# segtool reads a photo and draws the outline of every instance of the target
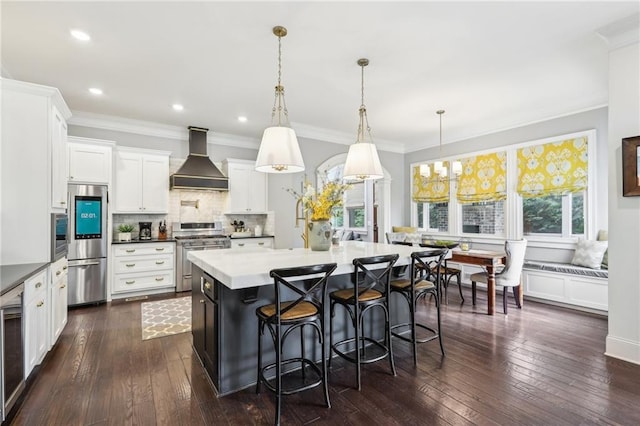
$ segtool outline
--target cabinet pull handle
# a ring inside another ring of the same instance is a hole
[[[201,299],[199,302],[202,304],[206,303],[205,300]]]
[[[62,205],[65,205],[67,203],[64,201],[60,201],[61,206]]]
[[[159,277],[155,278],[155,281],[159,282],[164,280],[164,277]]]
[[[134,267],[135,265],[135,263],[131,263],[133,264],[126,264],[126,267]]]
[[[59,270],[57,271],[56,272],[56,276],[58,276],[63,272]]]
[[[63,265],[63,270],[67,270],[68,268],[68,267],[66,264],[64,267]]]
[[[163,247],[161,248],[155,248],[156,251],[163,251],[166,249]]]
[[[41,302],[38,302],[36,306],[38,307],[42,307],[44,305],[44,301],[39,301]]]
[[[156,265],[161,265],[165,263],[165,261],[156,261],[156,263],[155,261]]]
[[[42,286],[42,282],[39,282],[35,284],[35,287],[36,289],[41,287]]]
[[[246,244],[242,243],[239,243],[238,246],[240,247],[242,247]]]
[[[131,280],[133,281],[126,281],[124,282],[128,285],[134,284],[135,282],[135,280]]]
[[[126,249],[126,252],[129,253],[134,253],[135,251],[135,249]]]
[[[264,246],[264,242],[259,242],[258,245],[262,246],[263,244]]]
[[[210,290],[212,286],[210,282],[205,281],[204,287],[206,290]]]

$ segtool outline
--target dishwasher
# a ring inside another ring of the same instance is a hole
[[[25,387],[24,376],[24,352],[23,329],[23,302],[24,284],[21,284],[0,297],[0,395],[2,402],[0,408],[1,414],[0,418],[4,420]]]

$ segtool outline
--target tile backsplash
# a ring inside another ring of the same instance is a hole
[[[166,221],[168,234],[170,237],[172,232],[171,226],[173,222],[206,222],[221,221],[226,234],[231,234],[234,230],[231,224],[234,220],[244,222],[246,229],[253,231],[256,225],[262,226],[264,235],[273,235],[275,228],[275,219],[272,211],[265,215],[224,215],[227,203],[228,192],[219,191],[187,190],[170,190],[169,195],[169,214],[114,214],[112,228],[115,240],[119,224],[127,223],[135,225],[135,229],[132,233],[132,238],[137,239],[139,227],[138,222],[152,222],[152,238],[157,238],[160,221]],[[183,163],[185,159],[176,159],[170,158],[170,173],[174,173]]]

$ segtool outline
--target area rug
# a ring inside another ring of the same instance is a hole
[[[142,336],[142,340],[146,340],[191,331],[191,296],[150,302],[141,303]]]

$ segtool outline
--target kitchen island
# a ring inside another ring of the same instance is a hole
[[[291,249],[238,249],[189,252],[188,259],[193,263],[192,278],[192,321],[193,345],[220,397],[255,384],[257,364],[257,321],[255,313],[256,308],[274,301],[273,279],[268,276],[271,269],[327,263],[337,263],[337,268],[329,281],[328,292],[350,286],[354,258],[374,256],[397,253],[400,257],[396,265],[401,266],[410,264],[410,255],[416,248],[406,246],[352,241],[345,241],[325,252],[299,248]],[[340,340],[353,333],[347,314],[340,310],[334,319],[335,339]],[[367,325],[376,331],[372,334],[378,338],[383,338],[382,316],[375,309]],[[263,360],[265,364],[273,362],[275,355],[272,345],[265,340],[263,347]],[[315,350],[313,357],[320,360],[320,346],[309,336],[307,350]],[[392,304],[392,318],[398,315],[398,309],[406,310],[406,303]],[[290,354],[285,347],[285,358],[299,353],[299,346],[292,343]],[[397,302],[400,298],[391,300]]]

